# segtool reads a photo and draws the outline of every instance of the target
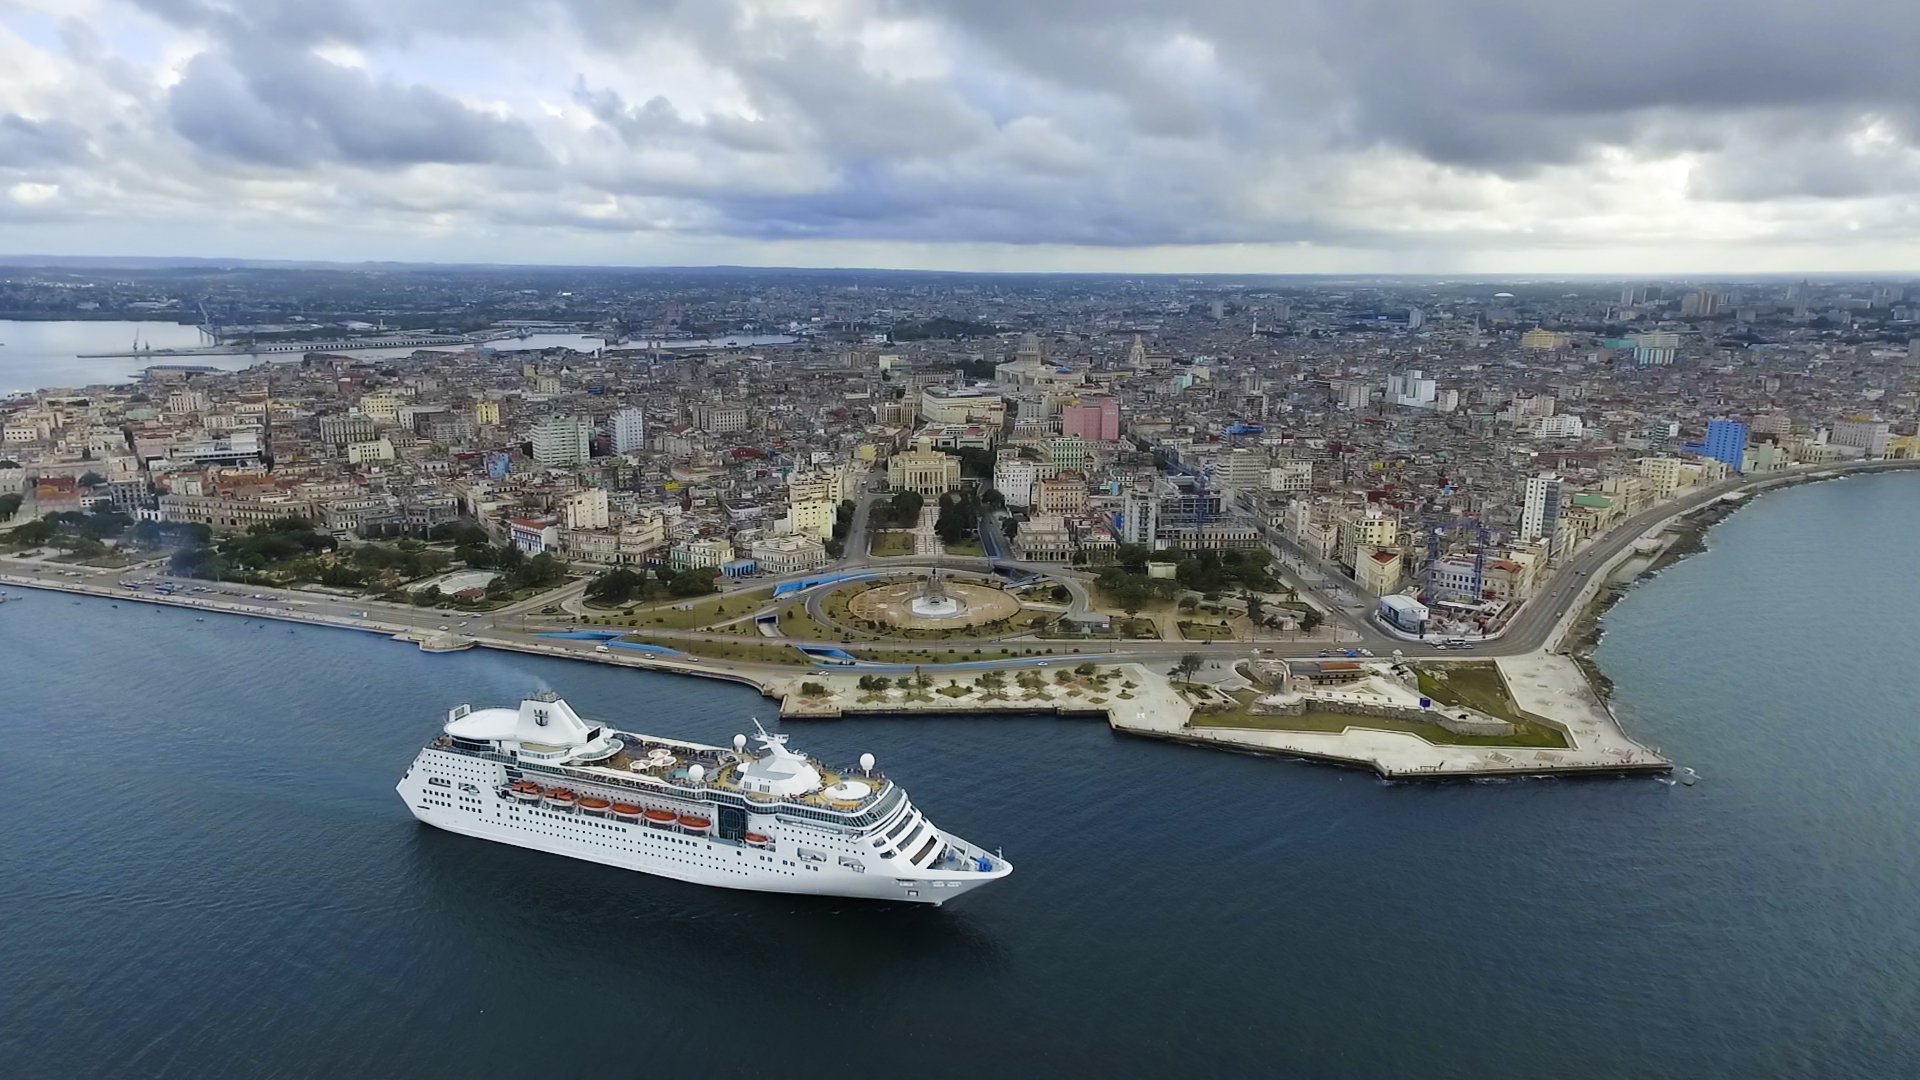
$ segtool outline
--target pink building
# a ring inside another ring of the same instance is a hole
[[[1083,403],[1065,408],[1062,414],[1062,434],[1068,436],[1078,435],[1085,440],[1116,444],[1120,438],[1120,417],[1117,399],[1104,396],[1082,399]]]

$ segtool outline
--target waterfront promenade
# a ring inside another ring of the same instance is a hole
[[[1659,537],[1677,521],[1733,495],[1861,473],[1920,466],[1918,462],[1865,462],[1741,478],[1693,492],[1637,515],[1581,549],[1510,624],[1505,635],[1468,654],[1446,653],[1369,630],[1366,636],[1384,655],[1395,650],[1430,663],[1496,660],[1517,706],[1568,734],[1567,749],[1435,744],[1412,734],[1357,725],[1340,732],[1205,726],[1162,674],[1178,658],[1195,654],[1224,663],[1255,653],[1251,644],[1149,641],[1055,642],[1062,654],[941,663],[940,649],[929,649],[926,664],[862,663],[853,668],[811,668],[796,650],[794,664],[760,663],[703,658],[675,650],[599,649],[599,641],[542,636],[574,627],[573,617],[538,615],[541,608],[569,607],[583,585],[577,581],[493,612],[467,613],[425,609],[310,591],[175,579],[181,588],[171,595],[128,590],[122,582],[144,571],[94,568],[39,559],[0,557],[0,584],[94,596],[120,603],[157,604],[221,614],[373,633],[438,649],[476,647],[740,682],[780,701],[790,717],[861,714],[1052,712],[1104,716],[1116,731],[1195,744],[1359,765],[1393,778],[1441,778],[1577,772],[1665,771],[1671,766],[1658,752],[1628,737],[1573,662],[1558,652],[1582,613],[1643,540]],[[862,695],[852,689],[859,675],[912,673],[919,666],[967,686],[980,671],[1045,669],[1050,664],[1128,665],[1138,686],[1128,699],[1053,702],[934,694],[929,701]],[[647,636],[689,642],[739,638],[702,631],[655,630]],[[1310,662],[1322,641],[1264,649]],[[829,686],[827,698],[803,701],[795,692],[804,681]],[[838,646],[844,642],[781,639],[794,646]]]

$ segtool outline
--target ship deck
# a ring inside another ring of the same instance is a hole
[[[855,770],[836,768],[809,756],[807,760],[819,771],[823,784],[820,790],[803,795],[778,797],[742,789],[738,771],[752,760],[751,755],[720,747],[616,731],[610,731],[626,748],[603,762],[567,766],[626,779],[642,778],[654,780],[667,787],[684,787],[693,783],[689,770],[696,764],[704,768],[704,786],[737,794],[750,802],[796,804],[845,813],[856,812],[876,804],[894,785],[881,774],[864,775]],[[859,799],[830,798],[827,793],[849,781],[871,785],[871,791]]]

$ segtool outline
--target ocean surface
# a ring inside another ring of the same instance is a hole
[[[128,351],[138,346],[156,349],[200,347],[209,343],[196,326],[160,321],[0,321],[0,396],[19,391],[120,382],[135,378],[147,366],[163,363],[192,364],[231,369],[249,366],[253,359],[233,356],[78,359],[77,354]]]
[[[77,354],[129,351],[135,347],[168,348],[198,348],[209,344],[197,327],[170,322],[136,321],[0,321],[0,397],[18,391],[117,383],[135,379],[145,368],[157,364],[196,365],[230,370],[244,369],[262,361],[297,362],[300,354],[173,356],[167,355],[79,359]],[[605,347],[602,337],[568,333],[541,333],[489,343],[495,351],[510,352],[560,348],[589,352]],[[791,336],[741,334],[723,338],[673,341],[668,345],[683,348],[732,345],[747,346],[791,343],[799,339]],[[412,355],[414,348],[355,350],[351,355],[363,359],[390,359]],[[644,348],[647,342],[635,339],[621,348]],[[440,347],[431,351],[459,352],[462,347]]]
[[[1815,484],[1765,496],[1709,534],[1710,549],[1637,588],[1609,617],[1601,655],[1627,724],[1702,776],[1692,788],[1643,779],[1388,786],[1360,772],[1125,739],[1092,722],[1034,718],[790,722],[797,746],[843,761],[871,750],[936,822],[1013,859],[1015,875],[936,911],[706,889],[441,833],[416,824],[391,788],[452,704],[509,701],[538,686],[563,690],[582,712],[643,730],[721,742],[773,705],[732,685],[483,652],[433,656],[375,637],[34,593],[0,606],[6,751],[0,771],[0,1059],[7,1077],[967,1076],[1898,1077],[1920,1074],[1920,577],[1920,475]]]

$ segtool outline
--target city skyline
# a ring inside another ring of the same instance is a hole
[[[248,4],[242,10],[196,0],[15,0],[0,11],[0,211],[11,254],[633,266],[735,265],[1045,272],[1513,275],[1905,272],[1920,266],[1920,167],[1907,66],[1914,30],[1837,31],[1881,22],[1867,0],[1809,12],[1785,5],[1748,6],[1737,21],[1630,1],[1549,13],[1501,1],[1445,10],[1335,13],[1221,2],[1089,8],[857,3],[631,8],[582,1],[513,6]]]

